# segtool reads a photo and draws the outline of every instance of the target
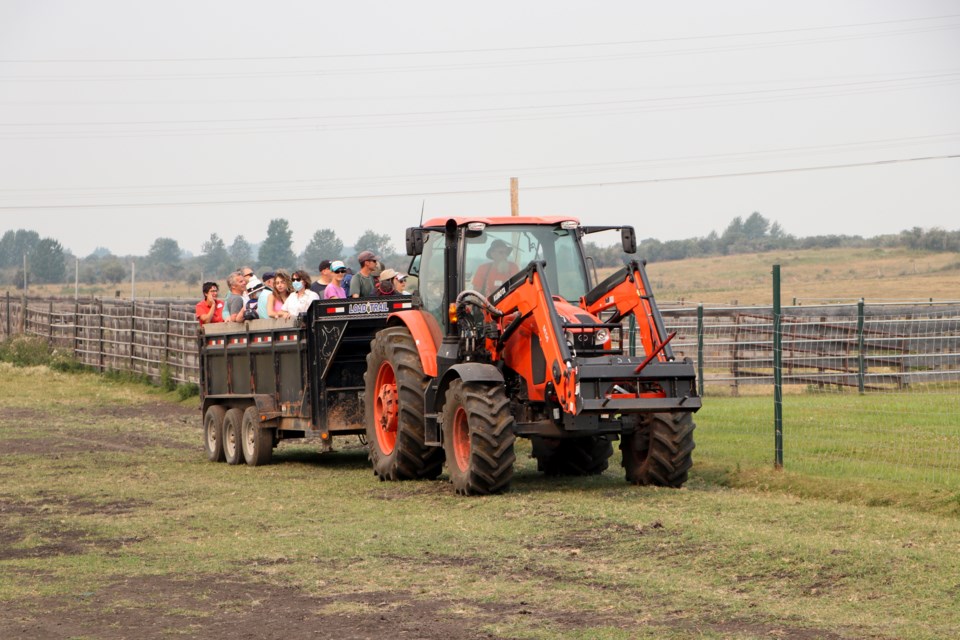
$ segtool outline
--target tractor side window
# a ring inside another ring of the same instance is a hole
[[[556,238],[553,246],[556,280],[556,288],[554,292],[569,301],[576,301],[587,292],[588,288],[587,276],[580,255],[579,247],[573,232],[566,230],[558,230],[555,232]]]
[[[424,240],[424,249],[416,265],[417,269],[415,287],[411,292],[418,292],[423,304],[423,309],[435,317],[440,325],[445,327],[443,310],[447,307],[444,298],[444,249],[445,241],[444,234],[440,232],[428,232]]]

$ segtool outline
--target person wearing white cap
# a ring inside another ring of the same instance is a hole
[[[332,279],[330,283],[326,285],[323,294],[323,300],[343,298],[347,298],[348,296],[342,285],[346,271],[346,266],[341,260],[335,260],[330,265],[330,269],[332,273]]]
[[[402,295],[405,284],[406,274],[400,273],[392,269],[385,269],[380,274],[377,285],[377,290],[380,295]]]

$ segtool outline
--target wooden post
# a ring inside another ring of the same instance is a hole
[[[79,321],[80,317],[79,310],[79,301],[77,297],[75,300],[74,322],[73,351],[74,357],[79,357],[82,363],[83,359],[79,354]]]
[[[9,339],[11,336],[11,310],[10,293],[8,290],[6,293],[6,337]]]
[[[99,335],[98,362],[98,370],[102,373],[104,370],[104,343],[103,339],[104,329],[103,304],[102,299],[97,300]]]
[[[519,216],[519,197],[518,193],[519,189],[518,184],[518,178],[512,177],[510,180],[511,208],[511,216]]]
[[[134,300],[131,304],[130,329],[129,350],[129,360],[128,369],[131,373],[135,373],[134,349],[135,345],[135,334],[136,312],[136,303]]]
[[[48,344],[51,348],[53,344],[53,311],[54,305],[52,299],[49,302],[47,321],[48,323]]]

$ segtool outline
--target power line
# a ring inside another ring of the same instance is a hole
[[[591,62],[713,53],[733,52],[847,41],[925,33],[959,28],[960,24],[908,29],[881,33],[840,35],[806,40],[779,40],[765,43],[737,44],[719,46],[644,52],[605,54],[589,56],[579,55],[574,57],[434,64],[384,67],[363,67],[285,71],[235,72],[211,72],[191,74],[123,75],[94,75],[0,76],[0,82],[64,82],[184,80],[232,79],[262,77],[270,78],[291,77],[312,77],[346,75],[354,76],[372,74],[434,71],[456,71],[574,63],[579,64]]]
[[[95,58],[80,59],[76,58],[46,59],[1,59],[0,63],[123,63],[206,62],[301,60],[439,55],[512,52],[598,47],[620,46],[748,37],[858,28],[931,21],[958,18],[960,14],[946,14],[942,15],[881,21],[773,30],[664,38],[654,38],[637,40],[570,43],[551,45],[532,45],[508,47],[380,52],[279,56],[204,57],[115,59]]]
[[[45,205],[0,205],[0,210],[30,210],[116,208],[141,208],[249,204],[266,204],[344,200],[378,199],[399,197],[424,196],[461,195],[501,192],[505,189],[501,187],[466,190],[450,190],[423,192],[389,193],[359,195],[235,200],[163,202],[145,202]],[[525,187],[525,191],[536,191],[594,187],[606,187],[741,177],[805,172],[897,164],[960,158],[960,154],[881,160],[864,162],[751,171],[673,177],[547,185]]]
[[[380,175],[358,178],[318,178],[272,181],[256,181],[102,186],[88,187],[22,188],[0,189],[0,194],[18,194],[62,192],[74,197],[111,195],[96,192],[114,191],[119,195],[135,195],[136,191],[162,194],[164,190],[192,190],[212,188],[226,188],[232,191],[259,189],[297,189],[337,188],[408,182],[434,182],[438,180],[481,180],[508,175],[550,175],[573,172],[581,173],[602,170],[621,170],[705,162],[737,162],[757,158],[769,158],[786,154],[837,153],[856,149],[875,150],[908,144],[938,144],[960,138],[960,131],[939,134],[868,140],[822,145],[795,146],[716,154],[702,154],[690,156],[670,156],[612,162],[501,168],[478,171],[460,171],[419,174],[402,174]]]

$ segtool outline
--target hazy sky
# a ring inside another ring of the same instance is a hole
[[[523,215],[576,215],[587,223],[631,223],[641,238],[678,239],[722,231],[733,217],[759,212],[794,235],[891,233],[915,226],[960,229],[960,4],[955,1],[667,2],[429,2],[69,1],[0,0],[0,232],[25,227],[55,238],[81,257],[102,245],[117,254],[145,254],[156,237],[171,237],[194,253],[214,231],[229,245],[238,234],[259,243],[271,218],[286,218],[295,232],[294,250],[300,252],[317,228],[332,227],[348,246],[367,228],[392,235],[400,249],[404,230],[424,215],[509,215],[509,177],[518,176]]]

